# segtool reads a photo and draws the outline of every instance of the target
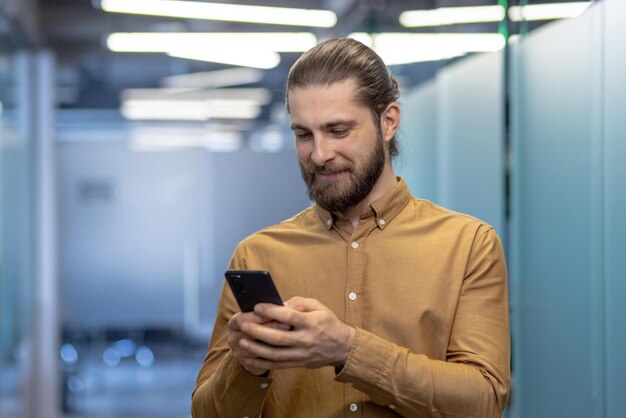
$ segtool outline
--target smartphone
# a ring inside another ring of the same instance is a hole
[[[259,303],[271,303],[279,305],[284,305],[281,298],[268,271],[252,270],[229,270],[225,272],[225,277],[235,297],[242,312],[249,312],[253,311],[255,305]]]

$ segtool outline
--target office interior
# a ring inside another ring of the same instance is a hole
[[[181,2],[174,6],[180,16],[144,15],[117,9],[132,2],[64,0],[0,0],[0,417],[13,418],[107,417],[189,418],[191,392],[208,344],[224,272],[235,245],[248,234],[282,220],[310,205],[299,171],[283,99],[285,74],[300,53],[323,39],[350,35],[374,45],[401,83],[400,155],[394,165],[415,195],[484,220],[495,227],[505,247],[509,272],[512,349],[512,393],[504,416],[512,418],[616,418],[626,416],[626,327],[622,326],[626,313],[626,163],[626,2],[622,0],[583,2],[504,0],[324,0],[220,1],[215,11],[242,4],[322,10],[322,21],[242,22],[184,12]],[[179,39],[150,38],[147,52],[140,52],[139,41],[124,35],[179,35]],[[562,15],[542,17],[539,12],[555,4]],[[227,36],[252,32],[251,41]],[[275,33],[282,40],[277,47],[269,44]],[[477,10],[489,16],[471,21]]]

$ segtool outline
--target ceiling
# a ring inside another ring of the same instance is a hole
[[[495,0],[300,0],[253,0],[227,1],[232,3],[334,10],[339,20],[336,26],[328,29],[239,23],[107,13],[94,6],[90,0],[39,0],[38,18],[41,43],[55,52],[58,64],[58,100],[61,107],[69,109],[117,109],[120,103],[120,92],[125,89],[158,87],[164,77],[181,74],[230,68],[226,65],[180,59],[157,53],[116,53],[108,51],[104,45],[105,35],[115,32],[144,32],[185,31],[198,32],[313,31],[319,40],[346,35],[355,31],[377,32],[388,31],[431,32],[435,29],[410,30],[400,26],[398,19],[401,11],[452,6],[487,5],[496,4]],[[282,53],[279,67],[265,71],[262,80],[252,86],[267,87],[272,93],[272,102],[264,107],[260,120],[268,120],[271,108],[282,103],[284,82],[288,70],[297,58],[298,53]],[[395,66],[393,72],[405,86],[430,78],[445,62],[433,62]],[[483,24],[459,25],[444,28],[448,32],[458,31],[471,32],[497,32],[498,24]]]

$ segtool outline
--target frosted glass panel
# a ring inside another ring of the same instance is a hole
[[[593,245],[594,208],[592,199],[600,199],[594,181],[595,175],[592,147],[600,143],[596,131],[600,118],[599,109],[594,108],[600,98],[594,67],[599,60],[594,13],[596,9],[579,18],[545,27],[532,33],[515,48],[513,67],[513,111],[515,162],[515,196],[513,207],[515,222],[515,267],[513,275],[517,290],[516,301],[520,307],[514,366],[519,384],[515,408],[519,417],[555,417],[586,418],[594,416],[593,384],[598,364],[594,364],[594,305],[592,286],[598,287],[601,278],[594,269],[593,256],[597,250]]]
[[[605,111],[606,175],[605,200],[606,210],[605,229],[607,318],[606,334],[607,348],[607,417],[614,418],[623,416],[626,409],[626,362],[623,357],[626,350],[626,327],[623,322],[626,317],[626,305],[623,300],[626,293],[626,136],[626,56],[626,48],[624,42],[626,38],[626,3],[621,0],[610,0],[606,2],[605,63]]]
[[[436,81],[432,80],[419,86],[402,97],[401,101],[402,109],[402,121],[399,135],[400,155],[395,165],[395,173],[404,177],[412,193],[418,197],[433,201],[437,199],[436,188],[436,86]]]
[[[437,94],[438,172],[438,202],[451,209],[473,215],[491,224],[502,237],[504,232],[503,177],[504,170],[503,165],[503,57],[501,53],[492,53],[473,56],[458,63],[444,68],[437,76]]]

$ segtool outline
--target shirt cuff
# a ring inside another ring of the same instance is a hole
[[[347,360],[343,367],[336,376],[335,380],[343,383],[350,384],[355,388],[369,395],[374,402],[381,404],[389,403],[389,399],[381,393],[379,382],[384,375],[393,351],[393,347],[391,343],[369,332],[356,327],[355,339]]]

